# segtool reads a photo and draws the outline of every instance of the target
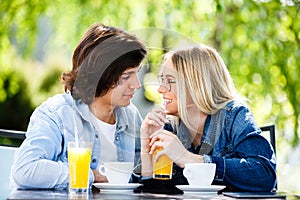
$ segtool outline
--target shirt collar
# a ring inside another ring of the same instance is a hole
[[[127,128],[129,124],[129,120],[124,108],[122,107],[117,107],[115,108],[115,112],[117,119],[117,130],[122,131],[123,131]],[[80,114],[84,120],[93,122],[93,120],[91,120],[90,111],[88,105],[84,103],[79,100],[74,100],[72,97],[73,101],[75,101],[73,105],[75,105],[74,108]]]

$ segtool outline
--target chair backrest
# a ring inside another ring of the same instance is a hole
[[[0,189],[1,191],[0,198],[7,196],[10,192],[11,191],[10,186],[9,176],[10,176],[11,167],[13,163],[15,152],[18,148],[14,147],[0,146]]]
[[[264,137],[268,139],[272,146],[275,154],[276,156],[276,146],[275,131],[275,125],[270,125],[261,127],[260,128]],[[277,178],[277,182],[275,186],[275,190],[277,190],[278,186],[278,180]],[[268,134],[264,134],[268,132],[269,132]]]
[[[19,147],[20,145],[26,137],[24,131],[18,131],[14,130],[0,129],[0,138],[3,140],[0,140],[1,142],[0,146],[6,146]]]
[[[264,126],[260,127],[261,130],[263,135],[268,139],[272,146],[274,150],[274,151],[276,155],[276,146],[275,131],[275,125],[267,125],[269,126]],[[268,135],[263,134],[266,132],[270,132],[269,133]]]

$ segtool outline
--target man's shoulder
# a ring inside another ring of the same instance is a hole
[[[42,110],[46,109],[50,111],[53,111],[62,108],[62,107],[71,105],[72,100],[69,98],[72,98],[70,94],[69,96],[67,93],[63,93],[61,94],[57,94],[51,97],[50,97],[41,104],[37,109],[41,109]]]

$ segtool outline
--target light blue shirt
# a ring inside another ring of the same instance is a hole
[[[92,169],[97,169],[99,161],[100,150],[101,143],[98,130],[94,120],[91,120],[91,113],[87,104],[82,103],[73,99],[70,93],[56,95],[50,98],[39,106],[32,114],[26,134],[26,138],[15,154],[14,163],[12,167],[11,185],[16,188],[22,189],[45,188],[59,188],[66,189],[69,185],[69,167],[67,157],[67,142],[74,140],[75,124],[80,137],[93,142],[93,148],[89,174],[89,183],[91,186],[94,180]],[[117,125],[114,142],[117,147],[117,151],[118,161],[122,161],[133,162],[135,158],[135,154],[139,155],[140,149],[140,128],[142,120],[140,113],[132,103],[126,107],[118,107],[114,110],[117,117]]]

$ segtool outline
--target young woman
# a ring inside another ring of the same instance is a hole
[[[235,88],[228,70],[219,54],[211,47],[202,44],[175,51],[166,54],[159,76],[160,82],[159,92],[163,97],[165,109],[155,108],[148,114],[143,122],[141,130],[141,143],[142,173],[144,179],[152,175],[152,154],[157,147],[163,147],[154,160],[164,153],[176,164],[173,169],[173,181],[177,184],[189,184],[181,172],[187,163],[216,163],[216,171],[213,184],[219,184],[226,185],[228,190],[261,191],[271,191],[276,183],[276,162],[274,152],[270,144],[264,137],[260,135],[261,131],[255,122],[252,114],[248,108],[241,100]],[[166,115],[173,116],[171,120],[166,118]]]
[[[92,154],[89,177],[90,185],[94,182],[107,182],[106,177],[101,175],[98,170],[100,164],[109,161],[129,161],[133,163],[136,151],[135,146],[139,151],[139,136],[142,119],[137,109],[130,101],[136,90],[141,87],[138,77],[140,65],[146,54],[146,49],[142,42],[134,36],[130,35],[122,30],[101,24],[95,24],[88,29],[73,54],[73,66],[71,71],[63,73],[62,80],[65,86],[66,93],[56,95],[46,101],[33,112],[27,131],[25,140],[16,153],[12,171],[11,181],[15,187],[23,189],[38,188],[68,188],[69,182],[69,168],[67,156],[67,143],[75,138],[74,134],[79,133],[81,137],[88,138],[93,144]]]

